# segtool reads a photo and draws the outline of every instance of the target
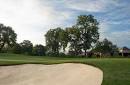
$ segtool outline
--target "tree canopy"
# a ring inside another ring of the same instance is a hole
[[[46,50],[44,46],[39,44],[40,45],[35,45],[33,48],[33,55],[40,56],[46,55],[45,54]]]
[[[0,52],[2,50],[5,45],[7,45],[11,47],[16,43],[16,41],[17,35],[12,28],[8,26],[4,26],[3,24],[0,24]]]
[[[48,51],[53,53],[57,55],[59,54],[59,49],[61,49],[62,45],[62,41],[63,41],[62,37],[62,33],[63,29],[62,29],[59,27],[55,29],[51,29],[45,34],[46,40],[46,44]]]
[[[94,17],[95,16],[89,15],[80,15],[79,17],[78,15],[77,24],[77,25],[80,30],[81,34],[80,38],[81,36],[82,48],[85,52],[85,56],[86,55],[86,51],[92,47],[92,44],[95,44],[99,38],[99,34],[98,30],[99,28],[98,27],[99,23],[98,22]]]
[[[118,50],[117,46],[112,43],[112,42],[105,38],[103,41],[98,41],[94,49],[92,50],[99,52],[106,53],[110,53]]]
[[[22,52],[22,48],[20,44],[17,43],[13,46],[12,51],[13,53],[20,54]]]
[[[32,54],[33,47],[33,43],[32,45],[31,41],[27,40],[25,40],[21,43],[20,44],[20,45],[22,49],[22,53],[28,54]]]
[[[80,29],[79,29],[75,26],[70,27],[72,28],[67,28],[68,35],[69,39],[70,46],[68,47],[70,48],[69,51],[70,52],[75,53],[72,55],[79,55],[77,54],[81,53],[81,48],[82,50],[81,45],[81,40],[80,35],[81,37]]]
[[[71,27],[67,27],[66,29],[63,29],[59,27],[54,29],[50,29],[46,34],[45,36],[46,38],[46,45],[48,49],[48,51],[54,53],[58,54],[62,47],[65,52],[65,48],[69,45],[69,50],[74,52],[75,55],[80,54],[83,49],[85,51],[85,55],[86,55],[86,51],[90,49],[92,46],[92,45],[96,43],[99,38],[98,26],[99,24],[95,18],[93,17],[95,16],[89,15],[80,15],[79,17],[78,15],[77,23]]]

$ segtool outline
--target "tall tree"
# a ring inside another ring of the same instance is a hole
[[[3,24],[0,24],[0,52],[4,46],[7,45],[11,47],[16,43],[17,34],[16,34],[12,28],[8,26],[4,26]]]
[[[55,29],[51,29],[45,34],[46,40],[46,44],[48,51],[53,53],[57,55],[59,54],[59,48],[60,50],[62,46],[61,43],[61,37],[60,37],[62,29],[59,27]]]
[[[69,34],[65,28],[65,30],[61,29],[61,31],[59,33],[59,39],[61,44],[61,48],[62,46],[64,53],[65,51],[65,50],[68,44],[69,40]]]
[[[86,56],[87,50],[91,48],[93,44],[95,44],[99,38],[99,34],[98,30],[99,28],[98,27],[99,23],[98,22],[94,17],[95,16],[90,15],[86,16],[88,15],[80,15],[79,17],[78,15],[77,24],[78,28],[80,29],[82,42],[82,48],[84,51]]]
[[[81,34],[79,29],[75,26],[71,26],[73,27],[67,29],[68,31],[69,40],[70,46],[69,45],[70,50],[69,48],[70,52],[73,52],[75,54],[73,55],[78,55],[81,51],[82,47],[81,49],[81,37],[80,39]]]

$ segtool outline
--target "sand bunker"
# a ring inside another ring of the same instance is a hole
[[[92,66],[81,64],[65,63],[67,64],[59,64],[51,65],[27,64],[23,65],[9,66],[0,66],[0,85],[101,85],[103,77],[103,75],[102,71],[97,68],[96,68]]]

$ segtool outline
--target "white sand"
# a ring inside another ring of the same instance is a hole
[[[65,63],[67,64],[59,64],[51,65],[27,64],[23,65],[9,66],[0,66],[0,85],[101,85],[103,78],[103,72],[97,68],[96,68],[92,66],[81,64]]]

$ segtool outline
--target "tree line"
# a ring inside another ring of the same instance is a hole
[[[112,43],[112,42],[105,38],[103,41],[99,41],[99,35],[100,37],[99,28],[99,22],[93,17],[95,16],[89,15],[79,15],[76,22],[72,27],[61,28],[61,27],[54,28],[49,30],[45,35],[46,41],[47,53],[51,55],[60,55],[61,50],[62,50],[64,54],[67,48],[69,55],[81,55],[81,54],[85,56],[88,54],[88,50],[90,52],[99,52],[105,54],[109,54],[113,55],[113,53],[118,51],[118,50],[117,46]]]
[[[94,52],[99,52],[106,53],[111,52],[115,50],[117,50],[117,46],[112,44],[112,42],[106,39],[102,40],[104,41],[99,41],[99,35],[100,37],[99,30],[99,23],[96,18],[92,15],[79,15],[76,22],[73,26],[64,28],[59,27],[48,30],[46,34],[45,33],[46,46],[40,45],[35,45],[34,47],[30,40],[24,40],[23,42],[19,43],[16,42],[17,36],[17,35],[12,28],[8,26],[4,26],[3,24],[0,24],[0,51],[1,53],[3,49],[7,49],[7,48],[11,51],[9,52],[18,53],[33,55],[39,55],[39,56],[47,54],[48,55],[60,55],[61,52],[64,53],[66,52],[66,49],[70,55],[79,55],[83,53],[85,53],[82,55],[86,56],[88,51],[90,50]]]
[[[37,45],[33,46],[34,45],[30,42],[32,41],[26,40],[22,41],[24,42],[18,43],[16,42],[17,36],[17,35],[13,29],[11,28],[13,27],[2,25],[4,24],[0,24],[0,52],[12,52],[18,54],[24,54],[35,55],[39,55],[40,56],[45,55],[45,46],[41,45]]]
[[[53,53],[57,55],[58,55],[60,50],[63,49],[65,52],[65,47],[66,49],[69,44],[69,51],[74,52],[73,54],[76,55],[80,54],[83,50],[84,51],[84,55],[88,54],[87,53],[87,50],[91,48],[93,44],[94,44],[98,41],[99,37],[99,31],[98,33],[99,26],[98,28],[99,22],[93,17],[95,16],[89,15],[79,15],[76,24],[71,27],[66,27],[68,28],[63,29],[59,27],[54,29],[50,29],[46,34],[45,36],[46,38],[46,45],[48,49],[48,52]]]

